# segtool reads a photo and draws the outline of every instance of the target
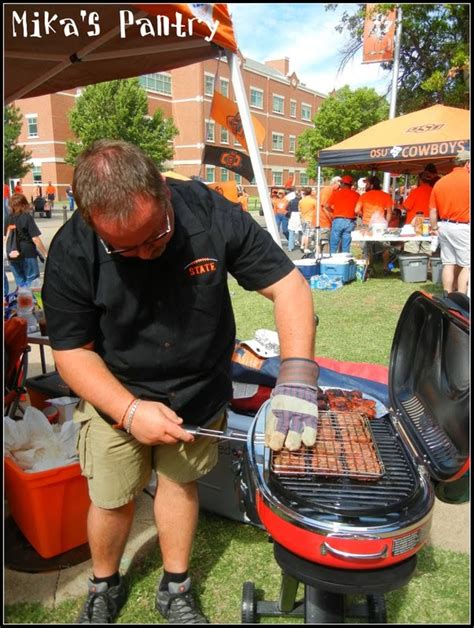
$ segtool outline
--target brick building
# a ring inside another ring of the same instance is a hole
[[[205,143],[241,149],[240,145],[228,131],[209,117],[214,88],[235,101],[227,61],[214,59],[165,72],[140,77],[141,84],[147,90],[150,114],[158,108],[162,109],[167,117],[172,117],[179,132],[174,141],[174,161],[165,164],[165,168],[187,176],[199,175],[209,182],[234,180],[244,185],[251,195],[257,192],[255,186],[226,169],[200,164]],[[268,185],[282,186],[292,177],[296,186],[308,184],[304,165],[296,161],[295,154],[297,139],[302,132],[313,127],[312,119],[325,96],[301,83],[295,73],[289,74],[289,58],[261,63],[248,59],[243,62],[242,73],[251,113],[264,125],[266,136],[260,152]],[[19,100],[14,103],[23,113],[23,127],[18,142],[31,151],[33,168],[22,180],[25,193],[29,197],[38,183],[46,186],[50,180],[57,187],[59,201],[65,200],[65,188],[72,181],[72,168],[64,162],[67,139],[74,139],[68,126],[67,113],[82,90],[75,89],[44,96]]]

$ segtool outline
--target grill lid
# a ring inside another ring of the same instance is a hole
[[[389,374],[389,389],[390,401],[411,441],[421,455],[431,476],[436,480],[445,481],[454,477],[466,467],[469,456],[469,398],[470,394],[469,357],[469,314],[457,311],[449,297],[436,299],[422,292],[415,292],[408,300],[401,313],[395,333],[391,351]]]

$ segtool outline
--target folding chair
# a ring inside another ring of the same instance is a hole
[[[28,353],[31,349],[27,342],[27,322],[25,319],[15,316],[4,322],[5,365],[4,374],[4,416],[8,416],[14,419],[18,409],[22,412],[20,406],[21,396],[26,393],[25,382],[27,377],[28,363]]]

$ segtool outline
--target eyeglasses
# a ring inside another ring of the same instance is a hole
[[[121,254],[127,252],[137,249],[143,246],[147,246],[154,243],[169,234],[171,230],[171,225],[168,211],[166,213],[167,223],[167,227],[165,231],[158,235],[140,244],[128,247],[117,249],[108,244],[101,238],[99,238],[102,245],[106,253],[109,255]]]

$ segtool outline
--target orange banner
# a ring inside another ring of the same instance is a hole
[[[216,91],[214,93],[210,114],[211,118],[229,130],[238,140],[245,150],[248,150],[241,119],[237,104]],[[262,145],[265,138],[265,130],[262,124],[253,116],[251,116],[257,140],[258,147]]]
[[[366,15],[364,27],[363,54],[363,58],[362,63],[378,63],[393,60],[394,52],[394,41],[396,21],[396,9],[384,14],[375,10],[376,4],[366,4]]]

